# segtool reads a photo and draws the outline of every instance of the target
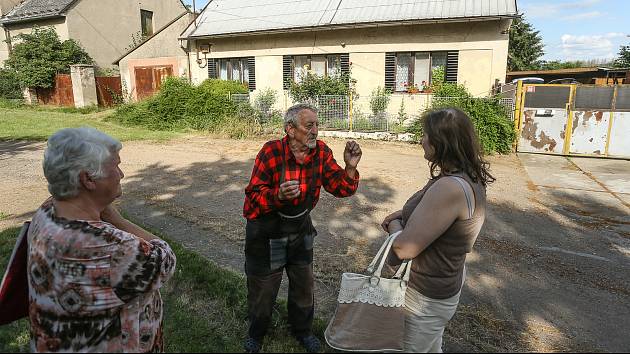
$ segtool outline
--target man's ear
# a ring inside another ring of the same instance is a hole
[[[94,179],[85,171],[81,171],[79,175],[79,179],[80,183],[83,187],[85,189],[89,191],[92,191],[96,189],[96,185]]]
[[[288,123],[286,127],[286,132],[289,137],[294,138],[295,132],[295,128],[292,123]]]

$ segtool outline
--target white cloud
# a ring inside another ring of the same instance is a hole
[[[564,34],[561,38],[561,43],[558,48],[562,51],[563,60],[579,60],[601,58],[615,58],[622,38],[627,36],[623,33],[611,32],[601,35],[578,35]]]
[[[550,4],[546,3],[525,5],[523,8],[524,13],[527,18],[548,18],[566,14],[566,11],[584,9],[589,8],[601,2],[601,0],[584,0],[580,1],[571,2]]]
[[[602,17],[604,14],[598,11],[592,11],[594,12],[589,12],[571,15],[565,16],[560,18],[561,20],[566,21],[579,21],[597,18]]]

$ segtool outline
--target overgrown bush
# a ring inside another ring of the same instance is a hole
[[[349,74],[345,74],[337,76],[319,76],[309,71],[301,77],[301,81],[299,83],[293,82],[291,83],[289,93],[294,102],[313,102],[317,96],[332,95],[346,96],[350,94],[350,78]]]
[[[277,99],[277,94],[275,90],[270,88],[267,88],[260,91],[257,95],[254,100],[254,106],[258,112],[262,121],[267,121],[276,113],[273,109],[273,107],[276,103]]]
[[[388,107],[389,103],[391,99],[391,91],[380,86],[373,90],[371,95],[370,102],[370,108],[374,116],[383,116]]]
[[[53,86],[56,73],[70,73],[70,65],[77,64],[92,64],[93,60],[85,50],[75,41],[71,39],[62,42],[53,27],[34,27],[31,34],[21,34],[15,37],[20,41],[14,45],[10,55],[5,63],[6,67],[15,70],[20,87],[43,88],[49,88]]]
[[[512,145],[516,138],[516,134],[513,124],[508,115],[505,109],[501,104],[498,98],[493,97],[489,98],[473,98],[463,85],[445,83],[435,87],[433,99],[429,111],[452,107],[459,108],[470,116],[472,120],[480,140],[481,147],[486,154],[497,153],[505,154],[511,151]],[[422,122],[419,118],[411,124],[408,131],[414,134],[416,141],[419,141],[422,131]]]
[[[22,98],[22,91],[18,81],[17,74],[14,70],[8,69],[0,69],[0,98],[9,99],[18,99]]]
[[[230,94],[246,94],[249,90],[240,83],[233,81],[224,81],[216,79],[208,79],[198,86],[193,85],[183,79],[170,77],[165,80],[159,92],[155,95],[138,103],[122,105],[118,107],[112,119],[124,124],[133,125],[138,125],[157,130],[174,130],[188,128],[199,130],[209,130],[221,122],[223,118],[235,115],[239,106],[231,99]]]

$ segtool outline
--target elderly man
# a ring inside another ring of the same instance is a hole
[[[268,141],[257,155],[250,182],[245,191],[244,216],[247,220],[245,249],[248,292],[249,333],[244,346],[247,352],[259,352],[270,322],[273,309],[285,268],[289,279],[288,314],[292,333],[308,352],[320,351],[320,342],[312,333],[312,324],[314,311],[313,243],[316,233],[309,214],[318,202],[321,187],[336,197],[347,197],[353,195],[358,187],[359,175],[357,169],[362,153],[358,144],[353,141],[347,142],[344,153],[345,170],[337,164],[330,149],[324,142],[317,140],[318,130],[317,109],[307,104],[298,104],[288,109],[284,124],[286,135],[283,140]]]

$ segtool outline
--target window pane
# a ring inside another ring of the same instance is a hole
[[[432,80],[433,82],[433,77],[436,69],[440,69],[444,71],[444,76],[447,62],[447,53],[445,52],[432,52],[431,55],[431,74]]]
[[[241,64],[242,64],[243,72],[243,78],[242,82],[247,83],[249,82],[249,66],[247,60],[248,59],[242,59]]]
[[[242,82],[241,75],[240,61],[237,59],[232,59],[230,60],[231,66],[231,80]]]
[[[305,56],[297,56],[295,57],[294,58],[294,81],[297,83],[301,82],[301,78],[306,75],[307,70],[305,67],[307,66],[308,62],[308,58]]]
[[[429,84],[430,82],[430,56],[428,52],[419,52],[415,54],[414,80],[414,84],[420,89]]]
[[[227,60],[220,60],[220,69],[219,78],[222,80],[228,80],[228,71],[227,64],[228,64]]]
[[[141,32],[143,36],[151,36],[153,33],[153,22],[152,18],[153,14],[151,11],[143,10],[141,10]]]
[[[326,72],[326,58],[323,56],[315,56],[311,58],[311,69],[312,73],[322,77],[325,76]]]
[[[397,54],[396,75],[396,91],[406,91],[409,83],[409,75],[411,71],[412,57],[410,53],[403,54]]]
[[[335,55],[333,56],[328,56],[327,59],[328,76],[332,77],[336,77],[341,75],[341,60],[339,55]]]

